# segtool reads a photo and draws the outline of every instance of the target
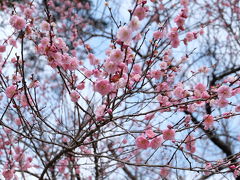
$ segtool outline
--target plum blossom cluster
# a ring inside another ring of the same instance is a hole
[[[50,38],[44,37],[46,38],[41,39],[40,43],[39,44],[36,48],[37,52],[40,54],[47,56],[49,65],[54,68],[58,67],[57,66],[61,67],[65,70],[71,70],[69,71],[77,70],[79,65],[80,61],[75,57],[70,56],[67,52],[68,50],[68,48],[62,38],[54,38],[52,42],[51,42]]]
[[[160,147],[163,141],[163,138],[161,136],[157,136],[153,131],[152,129],[147,129],[149,130],[146,130],[144,135],[138,136],[136,139],[136,146],[141,149],[145,149],[149,148],[156,149]],[[151,141],[148,140],[152,139],[151,140]]]
[[[219,99],[218,98],[217,105],[222,108],[227,106],[229,103],[230,102],[226,99],[232,97],[233,93],[232,95],[232,90],[229,86],[225,85],[220,86],[217,90],[217,94]]]
[[[195,140],[193,136],[191,135],[190,135],[186,138],[185,142],[186,144],[186,148],[189,152],[194,153],[196,151]]]
[[[162,136],[156,135],[152,129],[147,129],[143,135],[137,137],[136,140],[136,146],[141,149],[145,149],[149,148],[156,149],[160,147],[162,144],[164,139],[165,140],[175,140],[175,131],[169,124],[168,128],[162,131]]]
[[[8,98],[10,99],[14,98],[15,100],[19,101],[22,107],[26,107],[33,104],[33,100],[31,96],[27,94],[26,96],[25,91],[24,93],[23,89],[19,89],[18,90],[17,85],[12,85],[8,86],[5,90],[5,93]],[[40,85],[36,82],[32,87],[28,86],[31,88],[35,88],[39,86]]]
[[[21,30],[25,28],[26,27],[26,23],[25,19],[22,18],[22,17],[15,15],[13,15],[10,20],[10,24],[17,30]]]
[[[107,177],[111,178],[109,165],[116,164],[116,174],[120,169],[130,177],[135,177],[131,174],[133,166],[138,171],[139,166],[143,166],[140,176],[145,172],[144,166],[155,167],[154,171],[159,179],[169,176],[171,168],[203,172],[213,171],[224,165],[237,177],[240,171],[237,161],[239,157],[231,154],[231,158],[227,157],[216,164],[207,162],[207,157],[202,157],[201,149],[196,142],[197,139],[204,142],[207,137],[210,142],[218,138],[218,132],[215,128],[220,121],[229,122],[230,117],[239,116],[240,106],[236,98],[240,91],[238,73],[239,69],[234,70],[236,76],[230,77],[229,70],[217,78],[218,73],[214,72],[216,65],[207,64],[195,70],[189,64],[193,63],[194,51],[190,52],[184,46],[184,53],[175,51],[182,43],[190,48],[190,43],[204,33],[202,22],[197,25],[198,32],[188,26],[186,19],[191,18],[191,5],[196,1],[178,0],[176,4],[170,1],[140,0],[134,1],[130,10],[125,9],[129,16],[127,23],[115,18],[109,3],[105,3],[109,11],[108,18],[114,22],[114,27],[111,32],[90,15],[95,13],[94,1],[62,0],[51,0],[43,1],[43,6],[38,6],[41,1],[32,1],[25,4],[14,3],[9,23],[13,28],[13,34],[7,37],[0,46],[0,62],[1,66],[0,81],[0,100],[1,104],[0,111],[2,113],[0,135],[0,153],[5,161],[1,164],[3,177],[8,180],[17,179],[19,174],[34,176],[39,179],[54,178],[70,179],[74,176],[78,179],[93,179],[92,175],[87,178],[84,160],[91,164],[90,174],[95,173],[95,179]],[[105,38],[106,48],[102,59],[91,40],[97,37]],[[29,44],[34,44],[35,49],[34,53],[27,53]],[[20,51],[14,54],[10,46]],[[46,70],[45,65],[51,65],[51,71]],[[183,154],[183,159],[178,160],[178,153]],[[134,145],[130,144],[132,137],[135,137]],[[221,76],[229,76],[226,80],[221,80]],[[164,14],[174,14],[171,18]],[[174,53],[183,53],[180,57]],[[235,152],[230,149],[227,154]],[[239,10],[235,6],[234,13]],[[207,76],[207,81],[201,79]],[[144,131],[135,131],[146,128]],[[67,91],[69,98],[65,97]],[[68,105],[70,99],[73,103]],[[189,66],[187,71],[184,66]],[[176,164],[172,159],[177,159]],[[227,113],[224,108],[229,109]]]
[[[21,147],[17,146],[11,149],[10,147],[11,143],[12,142],[1,142],[1,148],[4,149],[5,147],[9,154],[10,154],[14,157],[13,158],[12,160],[5,163],[4,168],[2,172],[3,177],[7,180],[10,180],[17,177],[15,174],[15,169],[21,169],[25,171],[26,171],[30,168],[35,166],[32,162],[33,158],[26,153]]]

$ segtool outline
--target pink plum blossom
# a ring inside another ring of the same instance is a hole
[[[2,53],[6,51],[6,46],[2,45],[0,45],[0,53]]]
[[[118,68],[118,66],[117,62],[112,61],[109,59],[108,58],[104,64],[104,67],[105,71],[109,73],[110,74],[112,74],[116,72]]]
[[[124,42],[127,43],[131,40],[132,34],[131,28],[130,30],[127,26],[123,26],[119,28],[117,35],[117,37],[119,40]]]
[[[238,112],[240,112],[240,105],[239,105],[235,107],[235,111]]]
[[[21,30],[25,28],[26,24],[26,22],[23,18],[16,15],[12,16],[11,15],[10,24],[17,30]]]
[[[85,84],[86,83],[82,82],[80,83],[75,87],[79,90],[83,90],[85,88]]]
[[[50,29],[50,24],[48,22],[44,21],[41,23],[41,29],[44,31],[49,31]]]
[[[223,98],[227,98],[231,97],[231,94],[232,90],[229,86],[223,85],[221,86],[217,89],[217,91],[218,97]]]
[[[217,105],[221,108],[226,107],[229,103],[229,101],[223,98],[220,98],[220,99],[216,101]]]
[[[175,140],[175,130],[171,128],[169,128],[164,130],[163,131],[163,139],[166,140]]]
[[[159,137],[155,137],[155,138],[151,140],[150,145],[151,148],[156,149],[160,147],[163,141],[163,140],[161,136],[157,136]]]
[[[190,135],[186,138],[185,142],[186,144],[186,148],[189,152],[194,153],[196,150],[194,137],[191,135]]]
[[[180,42],[177,38],[176,40],[171,41],[171,45],[173,48],[177,48],[180,44]]]
[[[17,126],[21,126],[22,122],[20,118],[15,118],[15,120],[14,121]]]
[[[149,142],[144,136],[140,136],[136,138],[136,146],[141,149],[147,149],[149,146]]]
[[[112,91],[112,87],[113,88],[111,84],[108,80],[102,79],[103,80],[98,80],[96,81],[94,86],[94,90],[98,92],[102,95],[103,95],[103,96],[108,94]]]
[[[153,34],[154,39],[157,40],[163,38],[163,32],[159,31],[155,31]]]
[[[80,97],[79,93],[75,90],[73,90],[73,92],[72,90],[70,94],[71,100],[71,101],[76,103]]]
[[[130,22],[129,24],[129,28],[133,31],[135,31],[139,29],[140,27],[140,22],[137,16],[134,16]]]
[[[7,87],[5,91],[6,94],[8,98],[12,98],[17,92],[17,86],[16,85],[12,85],[8,87]]]
[[[145,18],[147,9],[145,7],[139,6],[135,9],[134,14],[134,16],[137,16],[139,20],[143,20]]]
[[[8,170],[4,170],[2,173],[3,177],[4,175],[5,180],[11,180],[14,176],[14,170],[12,169],[6,169]]]
[[[180,1],[181,5],[186,6],[189,4],[189,0],[182,0]]]
[[[204,92],[206,90],[206,86],[204,84],[200,83],[199,83],[195,86],[195,90],[196,89],[201,92]]]
[[[123,52],[119,49],[113,49],[110,54],[110,57],[109,57],[111,61],[115,62],[119,62],[118,63],[122,61],[124,57],[124,56]]]
[[[99,118],[103,116],[104,116],[106,108],[106,105],[101,105],[97,107],[95,113],[97,118]]]
[[[209,128],[213,127],[214,119],[212,115],[206,115],[205,114],[203,123],[204,125],[205,130],[206,129],[211,129]]]
[[[163,167],[162,169],[161,167],[160,174],[163,178],[165,178],[169,175],[170,171],[171,170],[167,167]]]
[[[145,135],[146,134],[148,138],[152,138],[156,135],[155,134],[152,129],[149,129],[145,131]]]
[[[173,92],[176,97],[179,98],[183,98],[184,96],[184,89],[180,86],[179,86],[175,88]]]
[[[177,18],[174,19],[174,21],[177,25],[179,27],[183,27],[184,24],[186,19],[183,17],[179,15],[175,17]]]

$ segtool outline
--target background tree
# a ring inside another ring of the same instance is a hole
[[[143,0],[121,2],[117,1],[67,1],[49,0],[27,1],[1,1],[1,9],[6,18],[2,18],[2,30],[0,50],[1,54],[1,70],[0,77],[1,99],[0,113],[1,127],[0,131],[1,167],[2,176],[6,179],[128,179],[205,179],[209,177],[239,179],[239,126],[238,119],[240,108],[238,101],[240,91],[239,82],[239,25],[240,9],[238,1],[215,0],[209,1],[167,0],[161,1],[153,0],[149,1]]]

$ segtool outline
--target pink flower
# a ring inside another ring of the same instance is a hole
[[[101,105],[97,107],[95,111],[96,117],[99,118],[103,116],[104,116],[106,108],[106,105]]]
[[[189,115],[187,115],[184,120],[186,124],[190,123],[191,120],[191,116]]]
[[[178,37],[178,32],[177,28],[172,28],[170,34],[169,32],[168,36],[171,41],[177,41],[178,40],[179,42]]]
[[[140,136],[136,138],[136,146],[139,148],[143,149],[147,149],[149,145],[149,141],[144,137],[142,136]]]
[[[142,36],[139,32],[137,35],[133,37],[134,42],[135,41],[139,41],[142,37]]]
[[[176,97],[179,98],[183,98],[185,93],[184,94],[184,89],[181,87],[176,87],[173,92]]]
[[[94,74],[93,73],[91,70],[85,70],[84,73],[85,76],[89,78],[90,77]]]
[[[238,112],[240,112],[240,105],[239,105],[235,107],[235,111]]]
[[[75,90],[74,90],[70,93],[71,101],[76,103],[80,97],[79,93]]]
[[[64,173],[66,168],[67,168],[68,163],[67,159],[63,159],[59,161],[58,171],[62,174]]]
[[[202,92],[202,98],[206,98],[206,99],[210,97],[210,96],[207,91],[203,91],[205,92]]]
[[[198,69],[198,72],[202,72],[205,73],[209,72],[209,68],[207,67],[202,67]]]
[[[89,53],[88,56],[87,56],[91,65],[97,65],[99,63],[95,56],[93,55],[95,54]]]
[[[210,169],[212,169],[212,164],[210,163],[206,163],[205,170],[207,171],[204,171],[204,174],[207,176],[212,173],[209,172]]]
[[[17,126],[21,126],[22,122],[20,118],[16,118],[14,121]]]
[[[181,5],[182,5],[186,7],[189,3],[189,0],[182,0],[180,1]]]
[[[40,86],[40,82],[37,80],[32,81],[29,85],[29,88],[35,88]],[[22,79],[21,75],[20,77],[18,77],[16,78],[16,83],[18,79],[18,78],[20,79],[21,78]]]
[[[235,169],[234,172],[234,177],[237,178],[238,177],[240,173],[239,169]]]
[[[166,62],[165,63],[164,61],[160,63],[160,67],[162,70],[166,70],[168,66]]]
[[[78,60],[75,58],[71,58],[68,66],[68,70],[72,71],[77,69],[78,67]]]
[[[41,29],[44,31],[50,31],[50,24],[48,22],[44,21],[41,23]]]
[[[218,97],[223,98],[227,98],[231,97],[232,90],[229,86],[223,85],[221,86],[217,89],[217,91]]]
[[[133,81],[138,82],[140,81],[141,77],[139,74],[136,74],[132,77]]]
[[[145,119],[144,117],[145,120],[149,120],[153,119],[155,114],[153,113],[145,115]]]
[[[4,170],[2,173],[2,174],[6,180],[11,180],[13,178],[14,174],[14,170],[12,169],[10,170],[9,168],[8,170]]]
[[[105,71],[109,73],[110,74],[112,74],[116,72],[118,68],[118,66],[117,62],[114,62],[108,59],[109,60],[106,60],[105,64],[104,62],[104,67]]]
[[[33,10],[29,8],[26,8],[24,11],[24,15],[28,18],[30,18],[32,16]]]
[[[204,33],[204,29],[202,27],[199,32],[200,35],[203,35]]]
[[[32,104],[32,101],[30,97],[28,95],[28,99],[25,95],[26,94],[22,94],[21,97],[20,102],[21,100],[21,104],[23,107],[30,106],[28,105],[30,104],[28,103]],[[29,103],[27,102],[29,101]]]
[[[204,130],[205,128],[206,130],[211,128],[213,126],[214,120],[213,116],[211,115],[205,115],[204,118],[204,123],[203,121],[204,126]]]
[[[238,94],[240,94],[240,88],[234,88],[236,89],[232,90],[232,96],[234,96]]]
[[[25,171],[32,167],[29,161],[25,162],[22,168],[22,170],[26,170]]]
[[[177,48],[180,44],[180,42],[177,38],[177,40],[171,41],[171,45],[173,48]]]
[[[229,102],[225,99],[221,98],[222,99],[217,100],[217,105],[221,108],[222,108],[227,106]]]
[[[185,9],[181,9],[180,17],[181,15],[183,18],[187,18],[188,16],[188,8],[183,8]]]
[[[153,34],[154,39],[157,40],[163,38],[163,32],[159,31],[155,31]]]
[[[177,18],[174,19],[174,21],[177,25],[179,27],[183,27],[183,26],[185,22],[185,18],[183,18],[183,17],[179,15],[175,17]]]
[[[160,147],[163,141],[162,137],[161,136],[154,138],[150,143],[150,147],[154,149],[156,149]]]
[[[119,40],[124,42],[127,43],[131,40],[132,32],[127,26],[122,26],[124,27],[120,27],[117,34],[117,37]]]
[[[16,85],[12,85],[8,87],[7,87],[5,91],[6,94],[8,98],[12,98],[17,92],[17,86]]]
[[[76,87],[77,89],[82,90],[85,88],[85,82],[83,82],[79,83]]]
[[[168,176],[170,172],[170,169],[167,167],[163,167],[162,169],[161,167],[160,174],[160,175],[164,178]]]
[[[15,40],[12,38],[11,37],[8,41],[10,45],[11,45],[17,48],[16,40]]]
[[[124,138],[122,141],[123,144],[127,144],[128,140],[127,142],[127,139]]]
[[[124,56],[123,52],[119,49],[113,49],[110,54],[110,59],[111,61],[120,62],[123,60]]]
[[[26,25],[26,21],[22,18],[18,16],[15,15],[10,18],[10,23],[15,29],[20,30],[24,29]]]
[[[143,73],[142,72],[140,64],[135,64],[134,63],[133,68],[134,73],[139,74]]]
[[[185,142],[186,144],[186,148],[189,152],[194,153],[196,150],[194,137],[190,135],[186,138]]]
[[[146,134],[148,138],[152,138],[156,135],[155,134],[152,130],[153,129],[149,129],[145,131]]]
[[[0,53],[2,53],[6,51],[6,46],[2,45],[0,45]]]
[[[140,26],[140,22],[138,18],[139,17],[134,16],[130,22],[129,24],[129,28],[133,31],[134,31],[138,30]]]
[[[174,130],[170,128],[163,130],[163,139],[166,140],[174,140],[175,138],[175,130]]]
[[[195,37],[194,36],[193,32],[188,32],[186,35],[186,40],[189,42],[193,40],[194,40]]]
[[[151,75],[153,79],[154,78],[158,80],[162,77],[160,76],[163,76],[164,73],[160,70],[153,70],[155,71],[151,71]]]
[[[201,92],[204,92],[206,90],[206,86],[204,84],[200,83],[199,83],[195,86],[195,90],[196,89]]]
[[[232,115],[232,113],[230,112],[226,112],[221,115],[226,119],[229,119]]]
[[[144,19],[146,15],[146,10],[148,9],[144,8],[146,7],[138,6],[135,10],[133,15],[138,17],[139,21],[140,20]]]
[[[95,83],[94,88],[94,90],[98,92],[102,95],[104,95],[102,96],[106,95],[112,91],[112,86],[110,82],[108,80],[102,79],[103,80],[99,80]]]

